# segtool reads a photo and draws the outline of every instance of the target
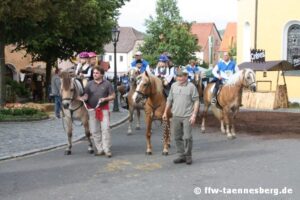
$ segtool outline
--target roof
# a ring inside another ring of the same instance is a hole
[[[300,76],[300,70],[290,70],[292,71],[288,71],[283,74],[286,76]]]
[[[119,40],[117,44],[117,52],[120,53],[127,53],[133,49],[136,41],[139,40],[143,40],[144,38],[144,33],[140,32],[135,29],[131,27],[120,27],[120,31]],[[114,47],[112,42],[106,44],[104,48],[106,53],[113,53],[114,51]]]
[[[235,44],[236,44],[237,40],[237,23],[231,22],[227,24],[224,34],[219,51],[229,51],[229,48]]]
[[[221,38],[217,29],[214,23],[194,23],[193,25],[192,23],[191,30],[192,34],[196,35],[198,39],[198,45],[202,47],[204,49],[208,44],[208,38],[212,33],[214,28],[215,28],[220,38],[221,40]]]
[[[296,69],[292,64],[285,60],[280,60],[276,61],[267,61],[263,63],[247,62],[241,63],[239,66],[240,69],[249,68],[254,70],[255,71],[275,71],[284,70],[282,71],[290,70],[294,70]]]

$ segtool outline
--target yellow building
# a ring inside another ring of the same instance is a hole
[[[299,69],[300,59],[300,17],[299,12],[300,4],[300,0],[287,0],[283,1],[277,0],[237,0],[238,2],[237,54],[237,63],[251,62],[250,49],[261,49],[265,50],[265,57],[266,61],[274,61],[287,60],[295,66],[295,69]],[[300,91],[299,87],[300,83],[300,77],[298,72],[294,71],[295,72],[286,72],[286,81],[289,101],[293,102],[295,101],[300,102]],[[257,80],[266,83],[259,86],[259,90],[264,91],[269,90],[273,91],[276,89],[278,72],[271,71],[265,72],[261,71],[257,73]],[[280,84],[284,83],[283,77],[280,72],[278,83]],[[267,84],[269,80],[271,83]]]

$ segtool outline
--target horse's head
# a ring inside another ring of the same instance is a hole
[[[74,78],[71,77],[69,73],[70,72],[62,72],[61,75],[61,92],[62,104],[65,109],[68,109],[72,101],[76,100],[77,96],[81,94],[83,91],[82,89],[81,92],[79,87],[82,87],[79,82],[79,81]]]
[[[139,70],[135,68],[133,68],[129,70],[128,74],[130,82],[134,83],[135,81],[136,83],[136,79],[139,74]]]
[[[252,92],[255,92],[256,90],[256,77],[255,73],[252,69],[248,68],[244,69],[243,70],[243,84],[244,86],[249,88]]]
[[[141,101],[146,99],[151,93],[151,75],[148,74],[146,70],[145,72],[137,77],[137,85],[136,89],[132,98],[135,103],[140,103]]]

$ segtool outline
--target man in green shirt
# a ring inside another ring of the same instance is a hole
[[[176,164],[181,163],[192,164],[192,126],[194,125],[199,107],[199,96],[198,92],[196,88],[192,83],[188,82],[188,71],[184,68],[178,70],[177,76],[177,80],[172,86],[169,95],[167,99],[167,104],[164,112],[163,119],[166,119],[167,115],[167,111],[172,107],[172,116],[173,114],[172,123],[172,132],[174,133],[177,150],[179,157],[173,161]]]

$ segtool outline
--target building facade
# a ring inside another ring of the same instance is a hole
[[[265,50],[265,61],[287,60],[295,66],[295,70],[299,69],[300,63],[300,17],[299,13],[300,1],[296,0],[276,1],[272,0],[237,0],[238,4],[237,52],[237,63],[251,62],[250,49],[261,49]],[[286,77],[286,82],[288,93],[288,97],[291,102],[295,101],[300,102],[300,93],[298,87],[300,83],[300,76],[292,72],[289,72]],[[259,80],[265,81],[270,80],[273,86],[277,81],[277,76],[278,72],[267,72],[267,76],[262,75],[263,72],[256,72],[258,81]],[[283,75],[278,79],[279,84],[284,84]]]
[[[208,64],[214,65],[218,62],[219,58],[219,54],[218,51],[222,40],[218,30],[215,24],[213,23],[194,23],[191,28],[191,32],[195,35],[198,41],[198,44],[201,48],[199,52],[195,52],[197,59],[201,62],[205,61],[204,62]]]

